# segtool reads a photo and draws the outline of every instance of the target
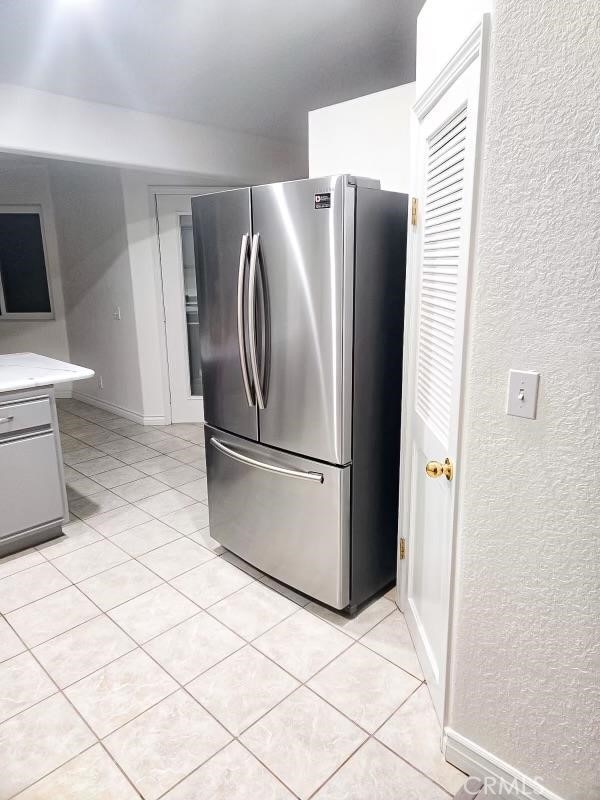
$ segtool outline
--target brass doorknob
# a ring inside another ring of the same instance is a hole
[[[446,458],[443,464],[437,461],[432,461],[428,462],[425,469],[428,476],[432,478],[438,478],[444,475],[449,481],[452,480],[454,470],[453,465],[449,458]]]

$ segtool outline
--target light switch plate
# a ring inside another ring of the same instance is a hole
[[[531,419],[535,419],[537,414],[537,406],[540,375],[538,372],[510,370],[509,375],[507,405],[506,414]]]

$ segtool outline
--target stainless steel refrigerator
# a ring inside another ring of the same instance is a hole
[[[407,196],[380,190],[377,182],[345,175],[325,177],[225,191],[193,198],[192,206],[199,306],[210,534],[225,547],[274,578],[334,608],[353,610],[395,580],[407,206]]]

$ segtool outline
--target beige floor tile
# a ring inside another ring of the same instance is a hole
[[[122,466],[97,474],[93,479],[107,489],[111,489],[144,477],[144,474],[130,465]]]
[[[176,452],[173,456],[178,461],[192,465],[197,469],[204,471],[203,466],[205,463],[205,448],[197,444],[194,444]]]
[[[128,560],[129,556],[109,541],[104,539],[97,542],[57,558],[52,563],[74,583],[85,579]]]
[[[241,741],[294,792],[302,799],[307,798],[355,751],[366,738],[365,733],[305,687],[301,687],[266,715],[240,737]]]
[[[180,683],[186,683],[245,645],[243,640],[205,612],[200,613],[176,626],[146,643],[143,648]]]
[[[147,431],[148,429],[147,427],[136,422],[129,420],[119,427],[118,430],[120,434],[129,438],[134,435],[138,435]]]
[[[140,650],[134,650],[65,689],[65,694],[99,737],[106,736],[173,692],[178,686],[147,654]]]
[[[201,564],[213,559],[215,555],[198,544],[186,538],[182,537],[174,541],[140,556],[139,560],[165,580],[169,580]]]
[[[185,507],[194,503],[194,500],[188,496],[174,489],[170,489],[163,492],[136,502],[138,507],[154,517],[164,517]]]
[[[314,800],[412,800],[449,800],[448,794],[379,743],[371,739],[364,744],[341,768],[314,797]]]
[[[393,586],[384,596],[395,604],[396,604],[397,592],[397,586]]]
[[[98,607],[105,611],[128,601],[162,584],[162,580],[148,569],[133,559],[126,562],[81,582],[78,586]]]
[[[66,687],[132,650],[136,647],[135,643],[106,616],[102,615],[72,629],[35,648],[33,653],[60,688]]]
[[[111,541],[133,557],[137,557],[157,548],[181,538],[180,534],[172,528],[161,521],[153,519],[115,536],[111,537]]]
[[[208,526],[209,522],[209,514],[207,505],[201,502],[196,502],[190,497],[192,505],[164,516],[162,520],[180,533],[186,535],[191,534]]]
[[[46,559],[51,560],[101,540],[103,538],[101,534],[89,526],[81,520],[77,520],[63,525],[63,535],[45,543],[38,545],[37,549]]]
[[[286,618],[298,611],[298,606],[294,603],[271,589],[258,582],[254,582],[210,607],[210,613],[249,642]]]
[[[246,646],[205,672],[187,686],[188,691],[236,737],[299,686],[297,681],[267,658],[252,647]]]
[[[178,487],[182,485],[201,478],[202,474],[192,466],[186,465],[181,465],[163,472],[155,474],[156,479],[173,488]]]
[[[100,614],[98,609],[77,587],[69,586],[64,589],[12,612],[7,615],[7,620],[29,647],[33,647],[58,635]]]
[[[361,610],[355,617],[349,617],[319,604],[312,602],[306,607],[307,610],[334,626],[339,630],[356,639],[362,636],[395,609],[395,605],[385,597],[382,597]]]
[[[291,616],[255,640],[253,645],[256,647],[301,681],[305,681],[351,645],[353,640],[301,608],[297,613]]]
[[[208,494],[206,477],[200,477],[200,478],[193,480],[178,487],[179,491],[183,492],[198,501],[206,501]]]
[[[133,449],[118,453],[119,460],[127,464],[133,464],[138,469],[140,469],[139,463],[145,461],[158,457],[159,455],[156,451],[148,447],[141,445],[139,445]],[[148,474],[145,470],[141,470],[146,474]]]
[[[409,631],[403,614],[396,610],[373,628],[361,639],[362,643],[421,680],[424,678]]]
[[[186,693],[181,690],[149,710],[107,738],[104,744],[146,800],[155,800],[222,748],[231,738],[224,728],[220,725]]]
[[[89,497],[102,491],[105,487],[96,481],[86,476],[81,475],[73,479],[66,480],[66,488],[67,498],[69,502]]]
[[[216,558],[172,580],[172,585],[203,608],[207,608],[227,596],[249,584],[253,579],[245,573],[225,562],[221,558]]]
[[[168,440],[152,444],[152,447],[163,454],[175,455],[173,454],[189,445],[183,440],[169,435]]]
[[[0,753],[2,798],[9,798],[33,783],[95,743],[95,737],[68,702],[61,694],[56,694],[30,708],[0,725]]]
[[[94,447],[98,447],[100,444],[120,438],[120,434],[102,427],[97,427],[88,432],[80,435],[81,440],[87,444]]]
[[[308,686],[370,733],[374,733],[386,720],[418,687],[420,682],[400,668],[395,666],[357,642],[318,673],[309,681]]]
[[[118,468],[123,465],[118,460],[111,456],[107,455],[102,455],[102,457],[92,459],[88,461],[82,462],[77,465],[77,470],[89,477]]]
[[[0,663],[24,651],[25,647],[19,638],[14,632],[8,623],[0,616]]]
[[[92,447],[84,445],[81,441],[80,446],[74,449],[70,449],[62,453],[64,463],[70,466],[75,466],[95,458],[102,457],[105,455],[102,451]]]
[[[57,688],[30,653],[24,652],[0,664],[0,723],[57,692]],[[0,790],[1,792],[2,779],[0,773]]]
[[[157,455],[135,463],[136,468],[148,475],[153,475],[167,470],[179,466],[179,462],[169,456],[163,455]]]
[[[189,441],[189,437],[195,438],[200,435],[203,436],[203,425],[200,423],[175,423],[170,426],[170,429],[173,436],[183,439],[185,441]]]
[[[126,505],[126,500],[107,490],[102,491],[87,498],[83,498],[69,503],[70,510],[78,517],[87,521],[90,517],[101,514]]]
[[[127,504],[123,501],[124,505],[119,508],[89,517],[86,521],[90,526],[96,529],[105,536],[110,537],[143,523],[151,520],[151,516],[139,508],[134,505]]]
[[[133,502],[144,499],[165,491],[164,484],[149,476],[144,477],[113,489],[114,493],[130,502]]]
[[[24,570],[10,575],[0,580],[0,613],[6,614],[11,611],[41,598],[68,586],[70,582],[52,565],[46,561]]]
[[[98,443],[97,447],[105,453],[116,457],[120,459],[121,454],[139,447],[139,443],[133,440],[120,435],[119,438],[110,441]]]
[[[212,800],[292,800],[293,796],[272,774],[235,740],[164,796],[164,800],[200,800],[206,798]]]
[[[138,794],[100,744],[96,744],[18,795],[14,800],[139,800]]]
[[[36,565],[45,563],[45,558],[35,549],[29,549],[11,555],[0,558],[0,580],[4,578],[27,569]]]
[[[465,780],[464,774],[445,761],[440,750],[440,727],[426,686],[424,683],[400,708],[393,716],[377,733],[377,738],[414,766],[447,789],[450,793],[455,793]]]
[[[139,643],[144,643],[197,613],[199,607],[168,585],[162,585],[109,611],[109,616]]]
[[[189,538],[195,541],[213,552],[217,555],[224,553],[225,549],[214,539],[210,535],[209,526],[189,534]]]
[[[155,444],[164,443],[170,441],[170,437],[169,437],[163,433],[153,430],[147,430],[140,434],[135,434],[131,436],[132,439],[143,445],[152,447]]]
[[[75,479],[83,476],[78,471],[77,473],[76,469],[65,464],[63,464],[63,473],[66,482],[70,479]],[[63,448],[64,451],[64,445]]]

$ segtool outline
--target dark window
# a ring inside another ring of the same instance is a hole
[[[40,215],[35,213],[0,212],[0,276],[4,302],[1,307],[3,312],[31,314],[51,312],[51,308],[43,244]]]

